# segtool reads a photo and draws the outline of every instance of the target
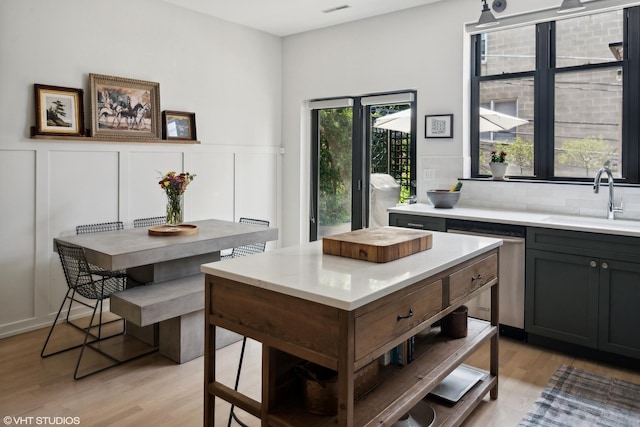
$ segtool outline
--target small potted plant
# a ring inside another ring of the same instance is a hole
[[[499,151],[495,150],[491,152],[491,160],[489,164],[491,170],[492,176],[494,180],[503,180],[509,163],[506,163],[506,158],[507,154],[504,150]]]

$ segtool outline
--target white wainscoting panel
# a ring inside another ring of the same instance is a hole
[[[235,159],[235,203],[236,209],[235,213],[236,221],[241,217],[247,217],[268,220],[272,226],[277,226],[277,216],[278,194],[273,190],[278,188],[278,180],[277,167],[279,154],[274,152],[268,153],[238,152]],[[269,242],[267,247],[273,247],[274,242]]]
[[[232,151],[226,152],[204,152],[191,154],[191,172],[197,175],[188,190],[185,202],[185,208],[191,220],[207,219],[211,218],[234,221],[234,155]]]
[[[158,183],[163,175],[171,171],[184,172],[184,157],[182,152],[135,152],[129,154],[128,177],[126,188],[122,188],[128,199],[128,215],[125,215],[131,223],[138,218],[152,217],[166,215],[166,195]],[[189,210],[185,209],[185,220],[192,219],[187,216]],[[189,186],[187,193],[191,192],[193,186]],[[121,187],[126,187],[124,182]]]
[[[52,151],[49,156],[49,208],[48,217],[51,243],[54,237],[62,235],[74,235],[76,225],[115,221],[119,220],[119,182],[117,173],[119,166],[119,154],[115,151],[94,151],[90,152]],[[57,311],[67,288],[57,254],[52,252],[51,261],[49,299],[49,313]]]
[[[34,300],[35,290],[35,261],[34,257],[35,247],[35,173],[36,157],[34,151],[4,151],[0,156],[0,169],[3,175],[2,194],[2,200],[0,204],[0,224],[2,224],[0,252],[0,299],[3,303],[0,312],[0,324],[10,323],[35,316]]]

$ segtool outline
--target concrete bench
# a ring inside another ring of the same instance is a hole
[[[145,327],[159,323],[158,338],[159,352],[165,356],[179,363],[183,363],[203,355],[204,351],[204,276],[202,273],[158,283],[131,288],[113,294],[110,299],[110,311],[122,317],[129,322],[140,327]],[[239,334],[219,328],[216,332],[216,349],[220,348],[243,338]]]

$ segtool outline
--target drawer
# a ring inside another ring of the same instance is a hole
[[[453,273],[449,276],[450,290],[449,299],[450,305],[455,305],[471,293],[497,277],[498,265],[498,255],[494,254],[459,270]]]
[[[439,218],[417,215],[390,213],[389,216],[389,225],[401,227],[437,231],[446,231],[446,218]]]
[[[358,360],[427,320],[442,310],[442,280],[437,280],[411,293],[398,298],[393,298],[393,294],[388,297],[389,302],[374,310],[370,311],[355,319],[355,360]],[[411,317],[405,318],[399,318],[399,316],[406,316],[412,311]]]
[[[209,300],[206,306],[209,311],[204,316],[210,321],[212,317],[237,332],[251,337],[263,342],[269,340],[270,343],[278,342],[303,348],[332,359],[337,359],[339,350],[339,310],[333,307],[262,289],[216,276],[206,275],[206,284],[209,288]],[[277,310],[279,315],[273,316],[273,310]]]

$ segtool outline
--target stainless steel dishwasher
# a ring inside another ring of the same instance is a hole
[[[499,279],[499,313],[500,334],[520,339],[526,339],[524,328],[525,282],[525,239],[526,231],[524,227],[505,224],[447,219],[447,232],[498,238],[503,239],[503,244],[500,248]],[[468,307],[470,316],[486,320],[490,320],[490,293],[486,291],[464,305]]]

